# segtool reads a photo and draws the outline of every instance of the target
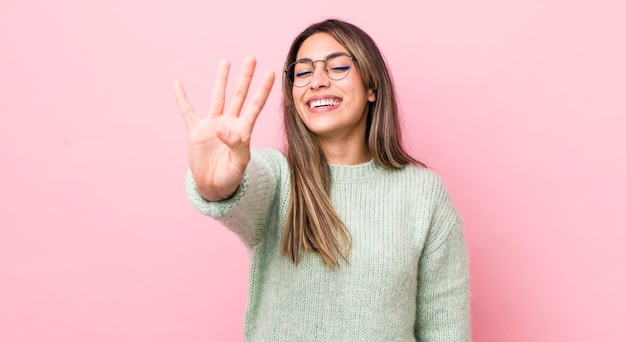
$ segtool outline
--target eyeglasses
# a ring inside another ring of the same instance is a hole
[[[296,87],[305,87],[311,82],[315,69],[314,64],[318,62],[324,62],[324,71],[329,78],[333,80],[340,80],[346,77],[352,68],[353,57],[344,52],[338,52],[328,55],[325,59],[317,60],[312,60],[308,58],[300,59],[291,64],[285,71],[287,78],[292,85]]]

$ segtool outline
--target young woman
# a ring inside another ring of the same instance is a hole
[[[255,67],[255,59],[247,58],[229,104],[225,107],[225,87],[230,65],[225,61],[220,63],[208,117],[202,121],[197,118],[179,83],[174,83],[174,91],[188,129],[190,171],[187,180],[188,195],[197,209],[221,222],[238,235],[251,250],[250,284],[245,326],[246,340],[253,341],[470,341],[468,260],[460,219],[441,181],[436,174],[408,155],[402,148],[396,100],[388,69],[375,43],[365,32],[351,24],[336,20],[328,20],[310,26],[295,38],[287,56],[283,78],[283,105],[287,144],[285,153],[270,149],[250,149],[249,141],[255,121],[267,98],[274,80],[274,73],[266,73],[246,110],[242,110]]]

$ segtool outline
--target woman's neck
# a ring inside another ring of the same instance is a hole
[[[369,151],[366,145],[362,143],[360,144],[351,144],[344,142],[331,143],[320,140],[320,144],[328,163],[332,164],[355,165],[367,162],[372,159],[371,158]]]

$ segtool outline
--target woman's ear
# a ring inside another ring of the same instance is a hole
[[[368,101],[371,102],[375,102],[376,100],[376,92],[372,89],[368,89]]]

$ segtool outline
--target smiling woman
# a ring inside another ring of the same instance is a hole
[[[357,26],[337,20],[329,20],[310,26],[295,38],[287,56],[283,78],[283,105],[287,142],[286,151],[250,149],[249,141],[256,119],[268,96],[274,80],[274,73],[266,73],[250,104],[242,111],[255,68],[255,59],[247,59],[230,103],[226,109],[224,101],[229,62],[220,63],[208,119],[198,120],[180,84],[175,82],[174,88],[178,103],[188,128],[189,155],[188,194],[196,209],[219,220],[238,235],[251,249],[252,255],[245,337],[252,341],[471,341],[469,314],[469,271],[464,237],[459,216],[438,176],[406,153],[402,147],[395,94],[388,69],[374,41]]]
[[[366,133],[367,109],[368,103],[374,102],[376,98],[374,89],[365,87],[359,71],[349,73],[352,66],[352,58],[341,44],[328,33],[316,33],[307,38],[298,49],[298,61],[293,69],[293,75],[287,75],[287,79],[293,79],[292,95],[298,114],[307,128],[315,134],[318,141],[326,150],[325,157],[330,163],[351,164],[364,162],[370,159],[364,140]],[[314,66],[313,60],[325,62]],[[287,73],[292,71],[289,67]]]

